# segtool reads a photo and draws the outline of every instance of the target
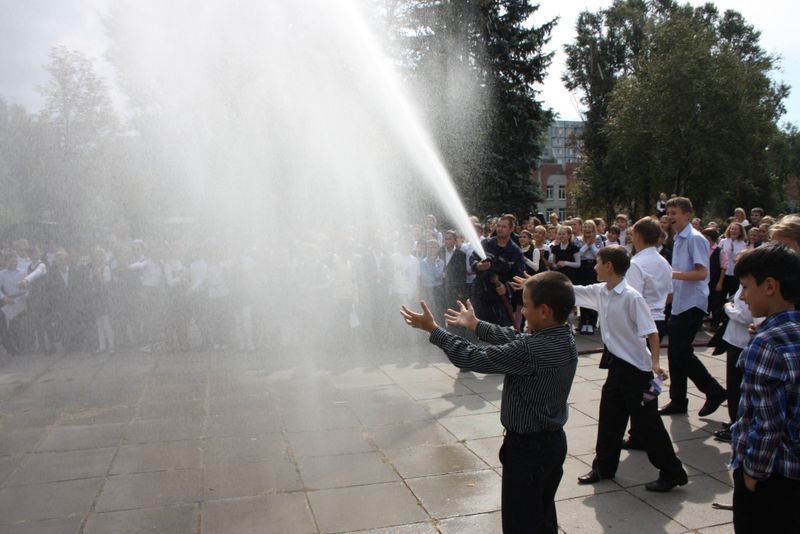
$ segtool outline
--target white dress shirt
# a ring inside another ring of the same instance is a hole
[[[129,269],[138,273],[139,275],[140,281],[143,287],[158,287],[161,285],[162,275],[162,271],[159,265],[149,258],[143,257],[136,262],[128,266]]]
[[[597,310],[603,327],[601,331],[602,341],[610,352],[621,359],[643,371],[652,371],[652,359],[645,337],[658,331],[645,299],[623,279],[611,290],[607,290],[605,282],[586,286],[574,286],[576,301],[574,305]],[[615,328],[608,328],[611,324]]]
[[[630,267],[625,276],[628,285],[640,293],[644,298],[650,310],[652,318],[656,321],[665,319],[664,311],[667,297],[673,291],[672,274],[672,267],[658,252],[656,247],[652,246],[642,250],[633,256]]]

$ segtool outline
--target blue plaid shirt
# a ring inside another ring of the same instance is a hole
[[[775,314],[765,320],[748,346],[741,353],[737,365],[743,372],[740,403],[738,409],[738,420],[731,428],[733,449],[731,468],[742,467],[748,475],[758,480],[766,479],[773,473],[800,481],[800,312],[792,310]]]

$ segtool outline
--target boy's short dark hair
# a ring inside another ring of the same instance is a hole
[[[525,281],[525,287],[531,295],[536,307],[545,304],[552,308],[554,320],[565,323],[575,303],[575,298],[572,284],[568,277],[559,271],[548,271],[537,274]]]
[[[683,197],[675,197],[668,200],[666,204],[666,208],[676,208],[680,209],[684,213],[691,213],[693,210],[693,206],[689,198]]]
[[[734,276],[740,279],[750,275],[760,285],[769,276],[779,282],[781,295],[785,301],[796,303],[800,300],[800,254],[781,243],[768,243],[758,247],[743,251],[737,259],[734,269]]]
[[[644,217],[636,222],[633,227],[633,232],[641,237],[646,245],[655,245],[657,244],[662,232],[659,222],[650,217]]]
[[[620,228],[616,225],[611,225],[611,226],[607,228],[607,233],[614,233],[618,235],[619,236],[621,232]]]
[[[626,247],[619,245],[611,245],[600,249],[597,254],[597,258],[604,263],[610,263],[613,267],[615,273],[621,276],[624,276],[630,266],[630,259]]]

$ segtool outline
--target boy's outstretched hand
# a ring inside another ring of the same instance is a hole
[[[474,310],[469,299],[468,299],[465,306],[461,300],[457,301],[459,310],[449,309],[445,312],[445,320],[448,325],[459,326],[469,329],[471,331],[475,331],[479,321],[474,312]]]
[[[438,326],[432,314],[425,301],[421,301],[422,313],[417,313],[410,310],[404,305],[401,306],[401,314],[408,325],[414,328],[420,329],[431,332],[438,327]]]

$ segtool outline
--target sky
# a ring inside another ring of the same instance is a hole
[[[82,51],[96,62],[100,74],[107,78],[113,88],[113,69],[102,59],[107,43],[100,16],[113,0],[0,0],[0,50],[0,95],[8,101],[23,105],[30,111],[37,111],[43,102],[34,88],[46,82],[47,74],[42,67],[48,62],[48,53],[51,46],[62,45]],[[739,11],[761,34],[761,44],[768,52],[781,56],[780,70],[772,73],[773,79],[789,84],[793,89],[785,103],[787,112],[780,120],[800,126],[800,44],[794,14],[800,13],[792,0],[716,0],[718,10],[733,9]],[[561,77],[565,69],[563,46],[574,39],[576,21],[579,13],[585,10],[596,11],[611,4],[611,0],[541,0],[539,9],[534,18],[535,25],[558,16],[559,21],[546,48],[556,53],[543,86],[538,88],[545,106],[552,108],[562,120],[580,120],[582,107],[577,94],[572,94],[563,87]],[[113,96],[119,110],[124,109],[123,98],[114,89]],[[704,2],[690,0],[691,5],[699,5]]]

